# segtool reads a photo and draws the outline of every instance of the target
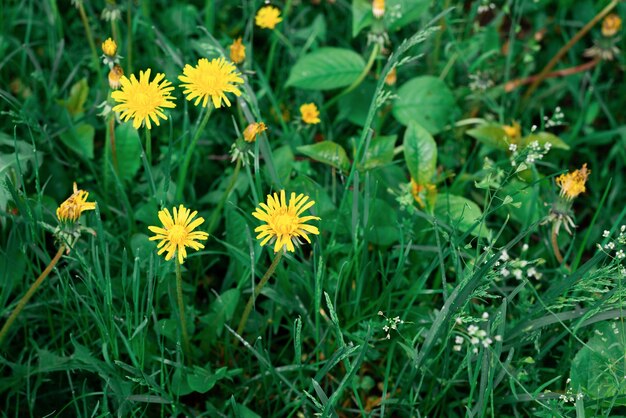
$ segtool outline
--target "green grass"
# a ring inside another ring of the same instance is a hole
[[[277,2],[284,18],[274,31],[255,26],[254,17],[262,2],[82,1],[88,32],[78,9],[69,2],[33,0],[0,4],[0,326],[4,323],[60,247],[56,208],[71,195],[74,180],[98,206],[80,217],[81,233],[24,307],[0,344],[0,417],[77,416],[380,417],[626,416],[625,266],[619,252],[626,246],[624,185],[626,154],[624,55],[590,64],[583,52],[594,45],[625,47],[619,35],[604,39],[599,23],[585,33],[579,31],[606,7],[626,17],[626,6],[607,0],[514,0],[490,3],[478,1],[387,0],[385,18],[375,20],[368,0]],[[112,101],[99,45],[110,36],[116,38],[126,76],[150,68],[173,82],[176,108],[165,110],[168,118],[147,132],[100,115]],[[275,257],[270,246],[260,247],[254,229],[261,223],[251,214],[267,194],[282,190],[310,195],[320,234],[294,251],[285,253],[255,302],[241,334],[236,332],[248,300]],[[241,35],[247,48],[240,97],[228,94],[233,106],[214,109],[207,121],[204,110],[185,99],[178,78],[185,64],[195,65],[199,58],[229,57],[229,44]],[[182,205],[198,211],[210,236],[203,251],[191,251],[182,268],[184,317],[191,344],[186,354],[181,334],[175,263],[159,256],[148,226],[159,225],[158,210]],[[585,164],[591,170],[585,192],[569,202],[561,198],[557,178]],[[536,76],[577,33],[583,36],[564,51],[553,70],[567,72],[507,91],[507,82]],[[250,146],[241,139],[247,124],[262,121],[270,128]],[[304,102],[318,105],[321,124],[303,124],[299,109]],[[245,164],[230,162],[233,143],[249,157]],[[100,18],[104,9],[121,12],[114,23]],[[521,125],[520,137],[507,137],[504,126]],[[560,219],[563,224],[553,244],[554,224]],[[567,216],[577,225],[567,233]],[[411,194],[413,177],[420,202]],[[395,71],[395,85],[384,82]]]

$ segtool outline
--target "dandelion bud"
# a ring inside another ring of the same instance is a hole
[[[117,45],[115,41],[110,38],[109,38],[102,43],[102,48],[103,52],[106,56],[111,58],[115,57],[115,56],[117,52]]]
[[[247,126],[243,133],[245,142],[255,142],[257,135],[266,130],[267,130],[266,125],[262,122],[257,123],[252,123]]]
[[[616,14],[611,14],[607,16],[603,20],[601,29],[603,37],[613,37],[616,33],[620,31],[622,22],[620,17]]]
[[[118,89],[121,85],[120,80],[121,78],[124,74],[122,67],[116,64],[110,71],[108,75],[108,79],[110,88],[114,90]]]
[[[245,59],[246,55],[245,51],[246,47],[243,45],[241,37],[237,38],[230,46],[230,59],[233,63],[238,64],[242,63]]]
[[[383,17],[385,12],[385,0],[373,0],[372,7],[372,12],[375,17],[379,19]]]

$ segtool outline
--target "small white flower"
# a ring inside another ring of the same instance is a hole
[[[478,347],[477,349],[476,347],[472,349],[472,352],[475,354],[479,353],[478,352]]]
[[[482,315],[483,320],[484,319],[488,319],[489,318],[489,314],[488,312],[484,312]]]
[[[485,338],[487,339],[483,340],[482,344],[485,348],[489,347],[492,343],[493,342],[491,338]]]
[[[467,331],[470,336],[473,336],[479,330],[477,326],[473,325],[469,325],[471,326],[468,326]]]
[[[509,151],[513,152],[517,151],[517,145],[513,143],[511,145],[510,143],[508,150],[509,148]]]
[[[520,269],[514,269],[512,272],[513,276],[518,280],[521,280],[522,278],[522,270]]]
[[[615,248],[615,244],[612,242],[608,242],[610,243],[605,244],[605,249],[613,250]]]
[[[504,268],[500,270],[500,272],[502,276],[506,278],[510,273],[508,269]]]
[[[522,250],[520,251],[525,252],[529,249],[529,245],[527,244],[523,244],[522,249]]]
[[[453,348],[453,350],[459,352],[457,351],[461,351],[462,347],[461,345],[454,345]]]
[[[605,238],[609,236],[610,235],[610,231],[608,230],[604,230],[602,236]]]
[[[378,315],[380,316],[384,316],[384,315],[382,311],[378,311]]]
[[[463,338],[460,336],[456,336],[455,339],[455,343],[458,344],[462,344],[463,342]]]
[[[499,258],[499,260],[505,261],[509,260],[509,256],[507,251],[505,250],[503,250]]]
[[[621,260],[622,259],[625,257],[625,254],[623,250],[621,248],[620,250],[616,252],[616,257]]]
[[[499,342],[502,341],[502,337],[501,335],[497,335],[494,337],[495,341]]]
[[[485,330],[480,330],[475,334],[480,338],[485,338],[487,334]]]
[[[625,232],[626,230],[626,225],[621,225],[620,230],[621,232]]]
[[[455,322],[457,325],[461,325],[463,321],[461,317],[457,317],[455,320]]]

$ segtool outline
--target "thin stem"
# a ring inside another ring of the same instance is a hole
[[[81,0],[78,4],[79,13],[83,24],[85,29],[86,36],[91,50],[94,68],[97,72],[99,65],[99,60],[97,51],[88,20],[84,8],[83,3]]]
[[[191,360],[190,352],[189,339],[187,332],[185,312],[183,299],[181,266],[178,260],[176,260],[176,281],[177,301],[179,313],[183,343],[183,350],[188,362]]]
[[[209,222],[207,232],[211,235],[217,225],[217,221],[222,214],[221,213],[223,207],[225,203],[236,183],[240,170],[242,164],[241,159],[238,159],[236,165],[235,169],[230,182],[227,188],[223,194],[216,208],[213,213]]]
[[[254,289],[253,294],[251,295],[245,308],[237,329],[237,334],[241,335],[244,329],[256,298],[260,293],[264,286],[272,275],[273,274],[281,259],[283,254],[283,250],[281,248],[275,255],[274,259],[272,263],[264,275],[261,280]]]
[[[205,0],[205,27],[209,33],[213,34],[214,30],[215,22],[215,0]]]
[[[0,331],[0,347],[11,326],[27,303],[49,274],[60,259],[66,249],[64,245],[61,245],[54,257],[41,274],[31,286],[23,297],[19,301],[17,305]]]
[[[330,107],[342,97],[350,92],[360,85],[366,77],[374,63],[375,59],[380,51],[380,44],[375,44],[373,48],[367,63],[365,67],[357,79],[349,86],[344,90],[324,104],[323,109],[326,109]]]
[[[117,155],[116,150],[115,124],[115,118],[113,114],[109,118],[109,133],[111,150],[113,165],[116,173],[119,174],[118,165]]]
[[[536,79],[523,96],[523,103],[526,103],[536,89],[560,60],[584,35],[591,30],[591,28],[603,18],[619,3],[619,0],[612,0],[610,4],[608,5],[575,34],[573,38],[558,51],[556,55],[552,58],[539,74]]]
[[[272,36],[272,41],[269,52],[268,59],[266,66],[265,75],[267,80],[268,86],[271,80],[271,73],[273,68],[274,58],[279,37],[273,31]]]
[[[551,72],[543,78],[552,78],[572,75],[578,73],[590,70],[596,66],[601,60],[599,57],[593,60],[574,67],[571,67]],[[512,80],[508,82],[504,85],[504,91],[508,93],[519,87],[523,85],[529,84],[537,80],[539,76],[538,75],[535,75],[524,78]]]
[[[151,167],[152,163],[152,157],[151,132],[146,125],[145,130],[145,135],[146,147],[145,151],[147,159],[148,162]]]
[[[562,264],[564,260],[559,248],[557,238],[558,234],[557,229],[557,224],[555,223],[552,229],[551,238],[551,242],[554,254],[559,264]]]
[[[131,9],[133,4],[133,0],[128,0],[127,7],[127,31],[126,35],[127,39],[127,49],[126,53],[127,57],[127,62],[128,70],[129,74],[132,74],[132,32]]]
[[[207,124],[213,109],[212,105],[209,105],[207,109],[200,125],[196,131],[193,137],[191,142],[187,148],[185,156],[182,164],[179,168],[179,172],[176,193],[176,201],[182,201],[183,191],[185,185],[187,174],[189,166],[192,156],[200,136]]]

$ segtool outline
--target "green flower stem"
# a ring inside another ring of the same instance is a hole
[[[129,74],[132,74],[132,39],[133,41],[132,32],[132,20],[131,11],[133,4],[133,0],[128,0],[127,5],[127,14],[126,16],[127,20],[126,25],[127,23],[127,29],[126,33],[127,39],[127,49],[126,53],[127,57],[127,66]]]
[[[82,1],[78,2],[78,7],[81,20],[84,26],[86,35],[91,51],[92,55],[92,59],[95,71],[98,71],[99,64],[99,60],[97,51],[91,30],[89,24],[88,19],[86,15]],[[104,82],[101,80],[102,84]]]
[[[47,277],[62,256],[66,248],[64,245],[61,245],[58,250],[55,256],[41,274],[31,286],[23,297],[19,301],[17,305],[0,331],[0,347],[11,326],[33,295]]]
[[[269,85],[271,78],[271,74],[273,67],[275,54],[279,38],[274,31],[278,31],[275,29],[272,34],[272,41],[269,52],[268,56],[268,60],[266,65],[265,76]]]
[[[115,117],[112,113],[109,118],[109,135],[111,151],[113,165],[115,170],[116,174],[119,174],[118,163],[116,148],[115,125]]]
[[[342,97],[352,91],[362,83],[371,69],[378,54],[380,50],[380,45],[375,43],[367,63],[361,74],[359,76],[353,83],[341,92],[325,103],[322,109],[328,109],[334,104]]]
[[[230,182],[227,188],[223,194],[215,210],[214,210],[209,222],[207,232],[210,234],[212,234],[217,224],[218,219],[222,216],[222,210],[225,203],[236,183],[241,167],[242,163],[239,157],[236,164],[235,169]]]
[[[279,263],[281,259],[283,254],[282,248],[275,256],[272,263],[264,275],[261,280],[254,289],[253,295],[251,295],[245,308],[237,329],[237,334],[241,335],[244,329],[256,298],[260,293],[262,289],[274,272]]]
[[[192,156],[200,136],[207,124],[212,112],[213,106],[209,104],[201,123],[194,135],[191,142],[187,148],[183,163],[180,165],[176,193],[176,201],[181,201],[183,196],[183,192],[186,180],[187,173]]]
[[[150,166],[152,165],[152,159],[151,132],[146,125],[145,130],[145,138],[146,146],[145,151],[147,160]]]
[[[176,262],[176,281],[177,301],[179,313],[181,328],[183,347],[184,354],[188,361],[191,359],[190,352],[189,339],[187,331],[186,322],[185,312],[183,299],[182,284],[181,266],[177,258]]]

